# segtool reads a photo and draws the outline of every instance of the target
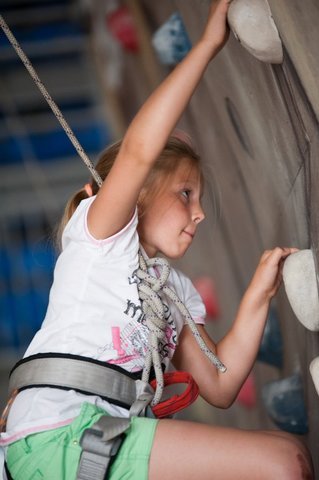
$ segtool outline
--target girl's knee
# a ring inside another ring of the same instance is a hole
[[[277,473],[273,478],[279,478],[282,480],[313,480],[314,478],[312,461],[309,453],[305,446],[298,440],[295,437],[286,435],[286,438],[277,438],[281,444],[277,452],[278,453],[274,467]]]

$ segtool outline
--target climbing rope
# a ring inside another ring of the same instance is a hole
[[[170,267],[168,262],[162,258],[155,258],[147,259],[139,250],[139,268],[137,272],[137,276],[139,280],[138,287],[139,296],[141,301],[146,324],[149,329],[149,340],[148,349],[145,360],[145,364],[142,375],[142,381],[149,383],[150,372],[152,367],[154,368],[156,377],[156,389],[154,397],[152,401],[152,405],[158,404],[162,396],[164,386],[163,373],[161,365],[160,346],[160,342],[165,340],[166,324],[163,304],[159,293],[162,292],[169,297],[176,306],[189,326],[200,348],[219,371],[225,372],[226,368],[213,352],[207,347],[198,330],[195,323],[186,307],[173,290],[168,287],[166,283],[170,273]],[[81,146],[60,110],[46,89],[33,67],[30,61],[23,51],[19,44],[1,15],[0,16],[0,25],[12,45],[37,86],[41,92],[81,158],[91,173],[98,186],[101,187],[102,183],[102,179]],[[161,272],[159,278],[154,277],[148,273],[148,269],[156,266],[160,267]]]
[[[0,25],[8,39],[25,66],[32,78],[44,97],[72,143],[85,164],[91,173],[99,188],[102,184],[102,179],[96,171],[93,164],[86,154],[73,132],[71,128],[65,119],[62,113],[46,89],[44,85],[38,76],[31,63],[14,36],[2,16],[0,14]]]
[[[146,355],[142,377],[142,381],[148,383],[152,364],[155,371],[157,385],[152,405],[156,405],[160,400],[162,396],[164,385],[163,374],[159,350],[160,342],[165,340],[166,323],[163,304],[159,293],[163,292],[166,296],[170,298],[183,316],[200,348],[209,359],[221,372],[225,372],[226,368],[218,358],[207,346],[201,336],[192,317],[186,307],[173,290],[166,285],[170,272],[170,266],[167,260],[157,257],[148,259],[143,254],[140,249],[139,254],[139,268],[136,275],[139,279],[138,288],[139,296],[141,300],[146,324],[150,331],[149,336],[148,351]],[[160,274],[158,278],[154,277],[148,273],[148,269],[152,267],[160,267]]]

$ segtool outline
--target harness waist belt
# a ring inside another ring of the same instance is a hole
[[[20,391],[28,388],[41,387],[51,387],[63,389],[73,389],[81,393],[99,396],[108,401],[124,408],[130,408],[135,401],[137,396],[137,380],[131,377],[124,370],[109,364],[97,361],[81,356],[50,353],[30,356],[18,362],[11,372],[9,384],[9,397],[17,390]]]
[[[153,397],[156,386],[156,378],[148,384],[139,379],[139,373],[132,374],[117,366],[85,357],[75,355],[55,353],[48,353],[34,355],[23,359],[17,363],[10,373],[9,390],[9,397],[14,399],[18,392],[29,388],[48,387],[68,390],[72,389],[87,395],[96,395],[114,404],[130,410],[130,415],[140,415],[146,409]],[[198,386],[190,374],[186,372],[177,371],[164,374],[164,387],[182,382],[188,386],[182,394],[176,394],[152,407],[152,412],[148,410],[148,415],[164,418],[185,408],[195,401],[199,393]]]

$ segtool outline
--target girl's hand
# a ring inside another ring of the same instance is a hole
[[[262,256],[247,291],[259,303],[269,302],[271,299],[277,292],[280,286],[282,279],[282,272],[284,261],[289,255],[298,251],[296,248],[282,248],[278,247],[274,249],[265,251]]]
[[[207,22],[206,27],[202,36],[202,39],[209,42],[211,46],[215,48],[215,53],[222,48],[227,41],[229,34],[229,28],[227,22],[227,14],[229,6],[232,0],[213,0],[211,5]]]

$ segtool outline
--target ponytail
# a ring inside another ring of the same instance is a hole
[[[68,201],[61,220],[55,231],[55,244],[58,250],[61,251],[61,242],[64,229],[66,225],[82,200],[89,198],[91,196],[87,192],[86,186],[76,192]],[[111,169],[119,151],[122,142],[120,141],[113,144],[103,151],[99,159],[95,168],[102,179],[104,181]],[[92,191],[92,195],[96,195],[99,189],[99,188],[92,177],[89,184]]]
[[[89,198],[89,196],[86,191],[84,187],[75,193],[68,201],[65,207],[61,220],[56,229],[55,236],[55,245],[59,252],[62,248],[61,242],[64,229],[69,220],[72,216],[75,211],[82,200]]]

